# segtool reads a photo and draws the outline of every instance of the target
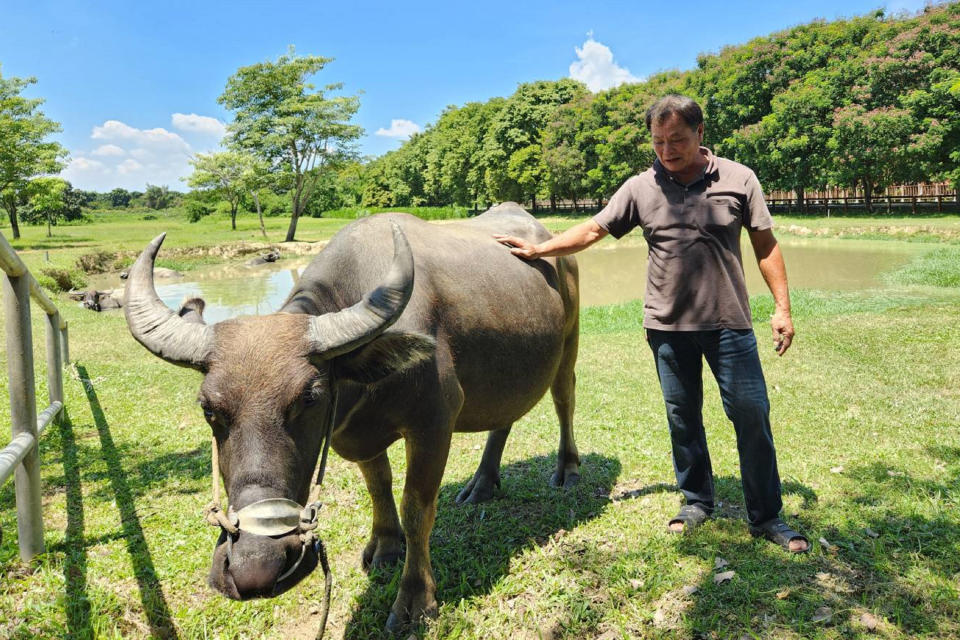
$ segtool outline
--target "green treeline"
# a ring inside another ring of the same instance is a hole
[[[495,201],[547,199],[603,201],[628,177],[650,165],[654,158],[642,117],[650,102],[668,92],[684,93],[698,100],[704,108],[707,123],[705,144],[717,153],[753,167],[767,190],[795,190],[801,199],[805,191],[831,186],[862,189],[867,197],[891,184],[945,180],[960,184],[960,2],[931,6],[918,16],[889,18],[881,11],[847,20],[814,22],[700,56],[695,70],[659,72],[644,81],[593,94],[573,79],[522,84],[512,96],[445,109],[436,122],[392,152],[342,171],[329,189],[341,196],[342,203],[376,207],[461,205],[483,207]]]

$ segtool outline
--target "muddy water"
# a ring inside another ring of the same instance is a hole
[[[905,264],[918,254],[926,250],[922,245],[889,241],[867,241],[836,239],[819,239],[813,240],[788,238],[779,240],[791,289],[798,288],[830,290],[852,290],[872,288],[881,285],[880,274]],[[645,290],[647,251],[645,246],[635,242],[626,246],[619,246],[615,241],[606,241],[578,255],[583,306],[612,304],[642,298]],[[746,239],[741,247],[749,295],[768,292],[757,266],[750,243]]]
[[[272,313],[281,306],[299,274],[309,261],[309,256],[253,267],[238,265],[193,270],[186,277],[156,280],[158,294],[168,306],[176,309],[187,296],[201,296],[207,303],[205,317],[208,322],[216,322],[234,316]],[[871,288],[881,285],[879,274],[904,264],[925,249],[922,245],[889,241],[872,241],[787,238],[780,242],[785,259],[791,288],[809,288],[831,290],[849,290]],[[603,305],[642,298],[645,285],[647,251],[641,240],[625,240],[618,243],[608,239],[577,256],[580,267],[581,299],[583,306]],[[755,262],[749,242],[744,241],[743,250],[749,294],[764,293],[766,288]],[[90,285],[102,290],[123,285],[115,275],[92,281]]]

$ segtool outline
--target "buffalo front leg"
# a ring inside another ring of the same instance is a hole
[[[577,357],[578,343],[578,331],[576,326],[571,334],[566,338],[560,367],[551,387],[551,393],[560,426],[560,437],[556,469],[550,480],[551,486],[568,488],[577,484],[580,478],[579,466],[580,460],[573,433],[573,417],[575,406],[575,388],[576,378],[574,370]]]
[[[397,631],[409,622],[418,620],[422,617],[435,617],[437,613],[436,590],[430,559],[429,540],[436,516],[438,493],[450,446],[451,433],[449,429],[442,432],[438,430],[409,436],[406,442],[407,471],[401,507],[402,519],[406,542],[406,556],[398,593],[387,622],[387,629],[392,632]]]
[[[373,510],[373,521],[370,539],[362,554],[362,566],[364,570],[395,563],[402,557],[402,531],[392,491],[392,474],[387,453],[384,452],[371,460],[359,463],[369,493],[371,497]]]
[[[490,431],[479,466],[473,477],[457,495],[456,500],[457,504],[468,503],[477,503],[489,500],[493,497],[495,487],[500,488],[500,478],[499,473],[503,450],[512,426],[508,426],[503,428]]]

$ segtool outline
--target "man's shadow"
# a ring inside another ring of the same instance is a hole
[[[609,495],[621,470],[618,459],[598,454],[587,454],[581,458],[581,481],[573,488],[566,490],[550,487],[547,482],[556,464],[556,456],[538,456],[501,467],[501,489],[491,501],[474,505],[457,505],[454,498],[470,477],[443,484],[440,491],[437,518],[430,542],[432,564],[437,585],[438,604],[463,600],[489,593],[498,580],[509,573],[510,559],[524,550],[542,546],[561,530],[570,530],[596,517],[610,502]],[[398,592],[401,564],[371,572],[367,589],[358,599],[344,633],[345,638],[381,637],[392,603]]]
[[[908,468],[894,468],[880,461],[859,465],[843,473],[856,487],[829,504],[820,504],[816,493],[809,487],[794,480],[783,481],[782,490],[789,507],[784,510],[787,522],[807,537],[812,546],[810,554],[795,556],[767,541],[744,535],[746,526],[741,483],[738,477],[726,476],[715,479],[718,507],[713,518],[691,535],[675,536],[678,552],[701,559],[698,564],[706,569],[696,582],[677,586],[652,606],[670,616],[670,606],[674,608],[672,623],[659,630],[682,638],[714,633],[721,637],[774,633],[780,627],[816,629],[831,627],[856,631],[860,614],[869,612],[878,622],[877,634],[913,637],[923,634],[937,635],[952,630],[958,609],[955,599],[929,587],[938,580],[914,583],[902,577],[927,572],[945,581],[955,577],[960,569],[957,542],[960,538],[960,526],[949,512],[926,512],[915,508],[916,503],[899,496],[947,496],[960,488],[960,447],[929,447],[927,452],[946,463],[940,480],[920,478]],[[736,572],[728,582],[716,580],[722,571]],[[676,490],[668,485],[655,485],[645,492]],[[844,519],[824,518],[825,514],[844,513]],[[749,616],[743,617],[745,603],[749,601]]]

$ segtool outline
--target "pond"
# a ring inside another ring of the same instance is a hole
[[[855,290],[881,286],[880,274],[903,265],[928,248],[922,245],[894,241],[786,238],[780,240],[791,289]],[[283,303],[296,278],[309,261],[310,257],[300,257],[254,267],[239,265],[220,266],[192,271],[184,278],[156,281],[158,294],[167,305],[176,309],[187,296],[202,296],[207,304],[204,318],[211,323],[235,316],[272,313]],[[623,240],[618,243],[609,239],[576,256],[580,266],[581,306],[607,305],[642,298],[645,285],[647,251],[641,240]],[[754,259],[749,242],[745,240],[742,248],[748,289],[751,295],[767,291]],[[90,285],[102,290],[120,286],[115,276],[93,280]]]

